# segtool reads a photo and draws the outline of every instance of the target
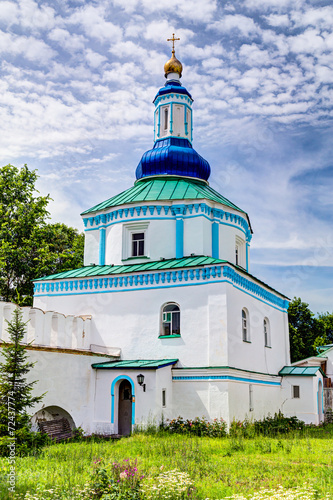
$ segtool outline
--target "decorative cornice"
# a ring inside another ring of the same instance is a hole
[[[35,287],[34,292],[36,297],[40,296],[65,295],[69,296],[73,295],[127,291],[145,289],[198,285],[202,284],[226,282],[242,290],[261,301],[268,303],[281,310],[286,311],[289,305],[288,301],[278,296],[259,285],[241,275],[228,265],[215,265],[217,266],[195,267],[197,268],[152,272],[145,272],[107,277],[95,277],[80,279],[80,278],[49,281],[42,281],[35,283]]]
[[[192,101],[187,95],[183,94],[172,93],[168,93],[163,95],[162,95],[157,98],[154,103],[156,107],[158,106],[161,101],[165,101],[174,98],[178,100],[182,100],[189,103],[190,106],[192,103]],[[178,101],[173,101],[176,102]]]
[[[103,214],[83,218],[85,230],[92,228],[97,229],[117,222],[121,222],[142,216],[147,217],[175,217],[181,215],[185,217],[189,217],[197,214],[206,216],[217,222],[229,224],[238,227],[242,228],[246,236],[246,241],[250,242],[252,237],[251,230],[247,221],[244,217],[222,209],[213,208],[205,203],[192,203],[188,204],[164,205],[142,205],[123,208],[119,208]]]

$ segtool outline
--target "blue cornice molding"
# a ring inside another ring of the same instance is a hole
[[[127,291],[143,289],[166,288],[182,286],[204,285],[210,283],[217,283],[226,282],[247,293],[253,297],[280,310],[287,311],[289,305],[288,301],[274,294],[263,287],[246,278],[228,265],[217,265],[219,266],[196,267],[196,268],[154,272],[146,272],[108,277],[94,277],[82,279],[78,278],[65,280],[41,281],[35,284],[34,292],[36,297],[65,295],[69,296],[74,295],[115,292]]]
[[[121,208],[99,215],[88,217],[83,217],[85,230],[90,230],[90,228],[98,229],[102,226],[107,226],[116,222],[122,222],[125,220],[131,220],[141,216],[155,216],[175,217],[180,214],[186,217],[197,214],[208,216],[213,221],[230,224],[236,227],[240,226],[245,234],[247,243],[251,241],[252,235],[250,227],[246,219],[241,216],[225,210],[211,207],[205,203],[192,203],[190,204],[162,205],[142,205],[125,208]]]

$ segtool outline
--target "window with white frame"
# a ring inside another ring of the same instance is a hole
[[[268,318],[264,318],[263,323],[264,339],[265,347],[271,347],[270,328],[270,326]]]
[[[148,257],[148,227],[149,223],[134,223],[132,224],[125,224],[123,227],[123,247],[122,256],[123,260],[130,258]]]
[[[298,385],[293,385],[292,388],[292,398],[299,399],[300,397],[300,386]]]
[[[178,305],[174,303],[167,303],[162,308],[162,325],[161,336],[180,335],[180,309]]]
[[[249,317],[247,309],[243,308],[242,311],[242,338],[244,342],[250,342],[249,323]]]

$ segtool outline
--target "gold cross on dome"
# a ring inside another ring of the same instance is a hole
[[[168,41],[172,41],[173,45],[172,47],[172,51],[173,53],[175,52],[174,43],[176,41],[180,40],[180,38],[175,38],[175,34],[173,32],[172,37],[172,38],[166,40]]]

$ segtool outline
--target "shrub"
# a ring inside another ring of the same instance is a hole
[[[94,471],[90,482],[90,486],[92,490],[91,497],[92,499],[115,500],[138,500],[140,483],[144,476],[139,473],[137,466],[137,461],[126,459],[120,462],[114,462],[107,464],[101,459],[96,461]]]
[[[197,436],[221,437],[225,437],[227,433],[227,427],[226,422],[222,419],[215,419],[211,422],[207,421],[204,416],[201,418],[197,417],[193,420],[185,420],[180,416],[167,422],[164,427],[164,430],[171,433],[177,433],[181,434],[184,433]]]
[[[176,500],[191,499],[194,489],[192,480],[188,474],[175,469],[173,470],[160,473],[157,477],[150,477],[144,480],[141,489],[141,496],[142,500]]]
[[[285,417],[280,411],[277,413],[275,413],[274,417],[268,416],[261,420],[256,420],[254,423],[254,427],[257,434],[272,435],[281,434],[285,434],[297,430],[304,430],[306,424],[295,416],[293,417]]]

